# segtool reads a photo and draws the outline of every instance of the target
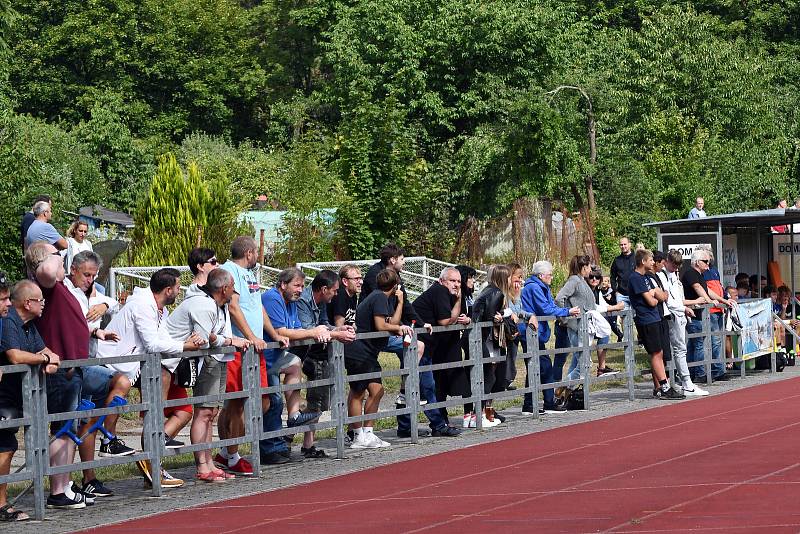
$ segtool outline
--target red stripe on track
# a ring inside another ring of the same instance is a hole
[[[800,513],[795,510],[800,471],[796,450],[800,443],[800,379],[792,379],[685,402],[574,425],[398,463],[315,482],[104,527],[105,532],[138,532],[163,530],[225,533],[303,530],[303,534],[358,531],[389,532],[507,532],[591,532],[744,531],[800,532]]]

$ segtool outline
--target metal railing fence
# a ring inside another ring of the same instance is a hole
[[[0,421],[0,428],[24,427],[26,462],[24,471],[0,477],[0,483],[32,480],[34,492],[34,515],[38,520],[44,517],[46,500],[44,478],[48,475],[146,460],[151,462],[153,496],[160,496],[162,492],[159,475],[162,459],[166,456],[249,442],[254,473],[258,476],[260,467],[259,442],[266,439],[325,429],[335,429],[337,458],[344,458],[346,425],[362,421],[408,415],[411,423],[411,441],[417,443],[419,435],[419,414],[425,410],[454,407],[472,403],[477,413],[484,402],[532,394],[534,401],[533,417],[538,420],[539,394],[547,389],[583,385],[584,409],[590,409],[592,384],[613,380],[626,382],[628,400],[634,400],[635,380],[648,372],[637,370],[634,351],[636,347],[631,309],[607,314],[614,319],[622,317],[623,338],[620,342],[597,345],[590,337],[585,314],[567,321],[577,323],[579,343],[577,347],[548,348],[540,350],[537,331],[526,329],[527,350],[517,356],[524,359],[529,379],[527,387],[490,393],[484,392],[484,365],[505,361],[505,355],[484,357],[482,331],[493,328],[490,322],[464,326],[434,326],[432,335],[458,331],[469,338],[467,355],[460,361],[419,365],[418,335],[428,332],[422,328],[415,328],[411,343],[403,349],[403,368],[349,376],[345,370],[345,345],[333,340],[326,345],[332,375],[328,378],[288,385],[281,384],[262,387],[259,380],[259,355],[251,348],[242,354],[243,391],[166,401],[162,399],[161,359],[177,355],[146,354],[62,362],[62,368],[78,368],[86,366],[139,361],[141,365],[141,403],[65,413],[47,414],[46,376],[41,368],[24,365],[0,366],[2,373],[23,373],[23,411],[22,418]],[[144,412],[143,435],[143,451],[130,456],[103,458],[61,466],[50,466],[48,423],[127,412]],[[243,436],[169,449],[165,448],[163,408],[172,406],[231,399],[244,399],[245,432]],[[267,432],[263,430],[261,395],[281,395],[286,392],[322,386],[331,388],[331,420]],[[347,415],[347,386],[351,381],[394,376],[405,377],[406,407],[383,410],[371,415]],[[420,373],[461,367],[469,374],[470,391],[468,395],[443,399],[420,406]],[[551,357],[579,352],[581,378],[541,384],[540,357]],[[591,376],[591,353],[601,349],[623,350],[625,370],[621,375]],[[704,360],[691,365],[704,365],[708,371],[711,365],[710,336],[739,334],[705,328],[701,333],[706,343]],[[232,347],[182,353],[180,357],[185,358],[232,352]],[[309,340],[292,343],[288,349],[269,342],[266,349],[292,350],[318,343]],[[358,339],[388,337],[388,333],[360,333]],[[483,417],[476,417],[477,429],[483,429]],[[550,322],[556,317],[538,317]],[[744,361],[734,358],[729,361]]]

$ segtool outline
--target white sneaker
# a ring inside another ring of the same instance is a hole
[[[475,414],[468,414],[463,416],[463,428],[476,428],[477,424],[477,418]]]
[[[353,441],[350,446],[351,449],[371,449],[380,448],[380,444],[378,444],[371,440],[365,432],[361,432],[363,433],[356,435]]]
[[[692,383],[693,382],[688,382],[683,386],[682,391],[685,396],[708,396],[709,392]]]
[[[406,402],[406,399],[404,393],[399,393],[396,399],[395,404],[398,405],[405,406]],[[424,399],[420,399],[419,401],[419,405],[422,406],[427,405],[428,401]]]
[[[481,417],[483,417],[482,422],[483,427],[486,428],[491,428],[497,426],[501,423],[498,418],[493,421],[491,421],[484,416]]]
[[[390,443],[383,440],[373,432],[368,432],[364,434],[366,434],[367,438],[373,443],[377,444],[377,447],[381,448],[390,447],[391,445]]]

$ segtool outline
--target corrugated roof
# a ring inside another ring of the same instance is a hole
[[[127,213],[106,208],[100,205],[93,205],[80,208],[79,212],[81,216],[92,218],[102,221],[109,222],[129,228],[134,227],[134,219]]]

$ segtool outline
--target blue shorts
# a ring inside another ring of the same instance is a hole
[[[605,336],[601,338],[595,338],[597,342],[597,345],[604,345],[609,343],[610,339],[610,337],[609,336]]]
[[[99,365],[82,367],[83,380],[81,398],[93,402],[97,408],[104,407],[109,392],[111,380],[117,372],[107,367]]]

